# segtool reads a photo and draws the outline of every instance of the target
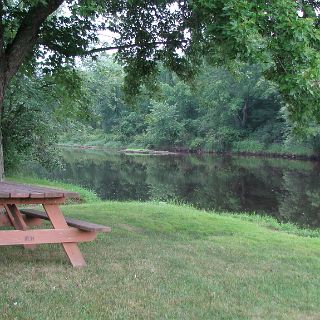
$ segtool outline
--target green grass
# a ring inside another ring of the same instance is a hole
[[[265,145],[260,142],[253,140],[249,140],[250,139],[246,140],[238,141],[234,143],[233,142],[232,151],[235,152],[258,152],[256,153],[263,152],[265,149]]]
[[[220,215],[197,210],[187,206],[179,206],[162,203],[114,202],[100,202],[91,204],[71,205],[63,207],[65,214],[112,226],[111,234],[100,234],[96,241],[80,245],[88,264],[86,268],[74,269],[69,266],[59,246],[39,246],[35,251],[27,251],[19,247],[0,247],[1,263],[0,301],[1,319],[220,319],[320,319],[320,238],[302,237],[294,226],[284,228],[273,220],[252,216],[233,216],[229,214]]]
[[[301,145],[291,145],[287,146],[278,144],[273,144],[269,146],[268,145],[267,152],[273,153],[293,155],[302,156],[309,156],[316,155],[314,151],[309,147]]]

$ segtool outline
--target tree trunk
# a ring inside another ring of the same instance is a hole
[[[242,115],[241,126],[244,128],[246,125],[248,114],[248,102],[249,101],[245,100],[244,105],[242,111]]]
[[[4,180],[4,155],[3,151],[2,134],[2,130],[0,127],[0,182]]]
[[[4,160],[3,145],[2,126],[3,105],[4,99],[4,89],[5,91],[4,84],[4,75],[0,73],[0,181],[3,181],[4,179]]]

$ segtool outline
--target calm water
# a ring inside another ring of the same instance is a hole
[[[38,176],[57,179],[82,185],[94,190],[102,199],[127,200],[156,200],[189,203],[199,208],[233,211],[245,211],[274,216],[280,221],[291,221],[303,226],[320,227],[320,163],[314,162],[285,160],[279,159],[265,159],[249,157],[224,157],[208,155],[204,156],[192,155],[179,155],[161,156],[116,154],[88,151],[64,151],[64,169],[53,172],[48,172],[40,168],[32,168]]]

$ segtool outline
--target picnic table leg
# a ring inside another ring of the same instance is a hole
[[[55,229],[68,229],[69,227],[67,224],[65,219],[58,205],[47,204],[43,204],[43,206],[52,224]],[[74,243],[62,243],[62,245],[71,263],[74,267],[79,267],[87,265],[78,246],[76,242],[72,242]]]
[[[24,231],[29,229],[23,218],[23,217],[17,206],[14,204],[7,204],[9,205],[4,205],[4,207],[7,213],[9,219],[11,223],[16,230],[22,230]],[[37,245],[33,244],[23,244],[24,248],[29,249],[35,249]]]

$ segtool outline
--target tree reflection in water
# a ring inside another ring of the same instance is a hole
[[[96,191],[99,196],[104,199],[123,200],[148,200],[171,201],[191,204],[198,208],[231,211],[244,211],[271,215],[284,222],[290,221],[305,226],[320,227],[320,168],[318,163],[313,162],[266,158],[244,157],[227,157],[208,155],[168,155],[164,156],[140,155],[129,155],[117,153],[108,153],[92,151],[64,151],[64,169],[53,172],[47,172],[41,168],[33,168],[39,176],[54,179],[61,180],[85,186]]]

